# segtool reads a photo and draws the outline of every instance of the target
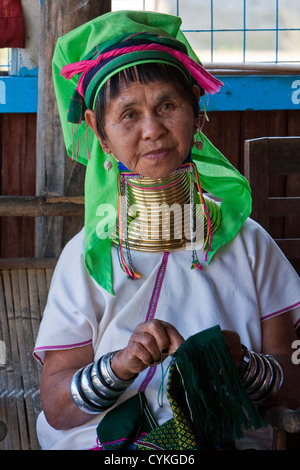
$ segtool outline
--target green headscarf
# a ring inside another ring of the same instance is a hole
[[[71,158],[75,155],[80,163],[87,165],[85,183],[85,261],[88,273],[105,289],[113,295],[113,287],[111,261],[111,238],[101,238],[99,231],[100,214],[97,212],[99,207],[108,204],[114,208],[117,215],[118,189],[118,166],[113,161],[113,169],[108,173],[103,167],[106,157],[93,131],[81,120],[76,127],[67,121],[69,105],[78,83],[78,77],[74,76],[68,80],[61,76],[61,69],[68,64],[82,61],[95,47],[104,42],[113,40],[118,36],[146,32],[150,32],[179,40],[184,44],[190,57],[199,64],[200,62],[180,29],[181,21],[179,17],[159,13],[140,11],[116,11],[98,17],[58,39],[53,58],[53,73],[54,85],[67,153]],[[210,142],[202,133],[203,149],[200,151],[193,147],[191,157],[199,172],[202,188],[222,200],[221,208],[222,220],[218,230],[214,233],[211,249],[208,255],[209,262],[220,247],[234,238],[251,211],[251,198],[249,185],[246,180]]]

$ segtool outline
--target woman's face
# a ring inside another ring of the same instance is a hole
[[[191,104],[175,84],[160,81],[147,84],[143,84],[138,81],[125,85],[121,85],[120,92],[117,97],[108,102],[104,127],[107,138],[103,141],[98,137],[102,146],[106,153],[111,153],[131,171],[146,176],[154,178],[164,177],[180,166],[187,157],[191,148],[196,127],[194,115]],[[86,118],[89,125],[95,130],[95,119],[90,112]],[[194,93],[198,99],[199,89],[194,86]]]

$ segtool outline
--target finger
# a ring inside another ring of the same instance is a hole
[[[238,367],[241,365],[243,353],[242,349],[241,344],[240,338],[237,332],[228,330],[222,330],[222,332],[227,342],[230,351],[235,363]]]
[[[130,344],[125,348],[117,353],[113,358],[112,367],[115,374],[120,378],[124,380],[128,380],[136,374],[138,374],[144,370],[149,366],[149,357],[147,360],[147,350],[143,353],[141,345]],[[136,348],[137,352],[134,351]]]
[[[135,331],[132,336],[130,342],[127,347],[128,359],[133,361],[134,359],[141,362],[147,366],[152,365],[156,362],[160,360],[161,356],[161,352],[155,338],[152,334],[145,330],[145,326],[142,331]]]
[[[163,355],[162,359],[165,359],[169,355],[174,353],[177,349],[184,341],[183,337],[174,326],[169,323],[162,320],[155,319],[148,323],[151,333],[155,337],[158,347]]]
[[[161,355],[163,350],[168,350],[170,342],[169,340],[169,336],[164,326],[162,321],[155,319],[140,325],[140,332],[138,328],[136,332],[140,335],[139,339],[151,355],[154,361],[157,362],[161,360]]]
[[[174,353],[178,348],[185,340],[184,338],[178,331],[174,326],[169,323],[165,322],[162,322],[163,325],[168,335],[169,340],[169,344],[168,348],[163,350],[163,354],[169,355]]]
[[[174,326],[167,322],[157,319],[139,324],[134,333],[136,342],[140,341],[152,357],[155,363],[160,362],[166,358],[169,355],[176,351],[179,346],[184,342],[184,339]]]

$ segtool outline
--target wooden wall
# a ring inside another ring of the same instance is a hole
[[[22,195],[26,196],[35,195],[36,165],[36,114],[0,114],[0,150],[1,172],[1,195]],[[3,217],[0,222],[0,257],[19,257],[34,256],[34,226],[35,222],[33,218],[11,217]]]
[[[204,132],[232,163],[237,168],[243,173],[243,155],[244,141],[247,139],[268,136],[291,136],[300,134],[300,111],[249,111],[213,112],[209,113],[209,122],[205,124]],[[36,114],[0,114],[0,133],[1,195],[36,195]],[[0,221],[0,257],[17,257],[34,256],[34,222],[33,218],[11,217],[3,217]],[[289,178],[274,180],[272,184],[272,195],[299,195],[300,182],[299,174]],[[282,224],[274,223],[272,237],[288,236],[292,237],[300,234],[299,221],[290,221],[290,225],[283,229]],[[70,238],[74,233],[69,233]]]

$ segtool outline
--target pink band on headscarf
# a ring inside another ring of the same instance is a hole
[[[82,74],[78,82],[77,89],[80,94],[84,97],[83,85],[82,87],[83,81],[87,73],[96,66],[105,60],[138,51],[159,51],[166,52],[178,59],[185,67],[202,88],[208,93],[213,94],[219,91],[223,83],[213,76],[203,67],[184,53],[166,46],[160,45],[153,43],[153,44],[133,46],[117,49],[101,54],[95,60],[85,60],[65,65],[61,70],[61,74],[67,79],[71,78],[76,74]]]

